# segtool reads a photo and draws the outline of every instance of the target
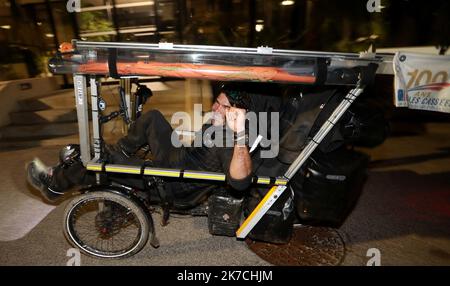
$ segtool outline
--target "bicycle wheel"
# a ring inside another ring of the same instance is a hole
[[[133,255],[141,250],[145,245],[149,236],[149,220],[144,209],[132,200],[122,195],[108,191],[99,191],[81,195],[77,197],[68,204],[65,210],[64,217],[64,232],[68,240],[75,246],[79,248],[85,253],[94,257],[109,258],[121,258]]]

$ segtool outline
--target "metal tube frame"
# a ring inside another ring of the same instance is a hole
[[[309,51],[297,50],[274,49],[267,47],[250,48],[238,47],[216,46],[188,45],[184,45],[168,43],[151,44],[145,43],[103,42],[95,42],[72,40],[73,46],[78,49],[131,49],[155,51],[183,52],[204,53],[217,53],[240,54],[255,55],[268,54],[272,56],[279,56],[325,58],[330,60],[330,66],[346,66],[352,62],[356,62],[359,64],[366,65],[370,63],[375,63],[379,66],[377,72],[379,74],[394,74],[392,67],[394,54],[390,53],[353,53],[331,52]]]
[[[219,46],[207,45],[209,46],[197,45],[183,45],[167,43],[154,44],[144,43],[107,42],[94,42],[74,40],[72,42],[76,48],[106,48],[127,49],[150,50],[160,50],[191,52],[216,52],[236,54],[253,54],[257,55],[262,53],[260,48],[251,48],[237,47]],[[296,50],[272,49],[270,54],[275,55],[317,57],[332,57],[349,60],[356,60],[374,62],[382,62],[386,56],[386,58],[393,57],[393,54],[385,53],[377,53],[370,57],[363,57],[358,53],[327,52]]]
[[[143,175],[160,176],[162,177],[173,176],[173,172],[181,174],[180,170],[174,170],[164,169],[163,171],[149,167],[146,173],[141,167],[125,166],[110,164],[108,168],[97,162],[101,157],[101,133],[100,118],[98,110],[98,98],[100,91],[100,83],[95,76],[90,76],[90,81],[92,112],[94,151],[94,157],[91,162],[87,96],[86,79],[87,76],[75,74],[74,77],[74,83],[76,102],[77,115],[78,119],[81,156],[83,163],[87,168],[90,164],[88,170],[100,172],[104,171]],[[272,184],[273,186],[236,232],[237,238],[245,238],[248,234],[286,189],[289,181],[298,171],[354,101],[363,91],[364,87],[359,84],[355,88],[349,91],[342,101],[303,150],[281,178],[278,178],[279,184]],[[217,180],[221,181],[225,180],[224,174],[216,173],[210,173],[208,179],[201,173],[191,178],[198,179]],[[266,184],[268,180],[263,180],[256,178],[256,183],[261,184]],[[269,182],[273,181],[269,177]]]
[[[101,158],[101,151],[102,141],[101,134],[100,117],[98,103],[98,98],[100,95],[101,82],[94,76],[91,76],[90,79],[91,102],[92,116],[93,140],[94,156],[94,160],[96,161]]]
[[[132,110],[133,110],[132,106],[131,91],[131,78],[129,77],[125,77],[120,79],[120,86],[124,89],[125,93],[125,102],[127,110],[127,113],[130,119],[130,120],[134,121],[133,114]],[[126,126],[126,131],[128,131],[128,127],[130,126]]]
[[[81,157],[82,161],[85,166],[91,161],[90,140],[89,125],[88,108],[87,93],[86,80],[86,76],[84,75],[75,74],[73,78],[74,84],[75,101],[77,113],[78,126],[79,132],[79,137]]]
[[[359,86],[350,91],[344,98],[334,111],[307,145],[285,173],[284,177],[290,180],[297,172],[313,152],[316,148],[347,110],[356,98],[363,92],[364,88]]]

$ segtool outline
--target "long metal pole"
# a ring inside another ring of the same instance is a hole
[[[346,111],[353,102],[362,92],[365,88],[359,87],[351,90],[345,97],[338,107],[334,111],[316,134],[310,141],[306,147],[302,151],[286,172],[284,177],[290,180],[296,173],[313,152],[316,148],[338,121]]]
[[[121,78],[120,81],[120,85],[123,89],[125,93],[125,102],[126,106],[125,106],[127,114],[129,118],[129,119],[133,120],[132,115],[132,111],[133,107],[131,101],[131,79],[129,78]],[[125,124],[123,129],[123,133],[126,134],[127,134],[129,126],[127,125],[129,124]]]
[[[160,48],[159,44],[140,43],[130,42],[102,42],[80,41],[76,40],[75,43],[78,48],[89,48],[96,49],[107,48],[128,49],[151,50],[155,49],[162,50],[166,49],[193,52],[199,52],[203,51],[208,52],[217,52],[236,53],[240,54],[247,53],[258,54],[258,49],[256,48],[222,46],[202,45],[185,45],[175,44],[170,48]],[[295,55],[317,57],[336,57],[343,60],[346,59],[351,60],[351,59],[371,62],[376,61],[381,61],[383,56],[388,56],[393,57],[393,54],[384,53],[377,54],[372,58],[361,57],[359,53],[326,52],[316,51],[299,50],[277,49],[273,49],[272,55]]]
[[[86,79],[84,75],[79,75],[75,74],[73,78],[77,114],[79,133],[79,137],[81,156],[82,161],[85,166],[91,160],[90,145],[89,123],[88,112],[87,92],[86,83]]]
[[[100,119],[98,107],[98,98],[100,95],[100,82],[95,76],[91,76],[90,79],[91,102],[92,116],[93,136],[94,158],[95,161],[101,158],[101,140],[100,131],[101,133],[100,126]]]

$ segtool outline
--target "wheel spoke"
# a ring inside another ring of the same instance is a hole
[[[98,254],[104,256],[113,256],[125,253],[134,248],[136,244],[141,241],[142,231],[141,223],[137,216],[132,209],[115,200],[99,197],[85,200],[75,205],[70,213],[68,230],[71,234],[71,238],[77,241],[77,244],[81,246],[90,253]]]

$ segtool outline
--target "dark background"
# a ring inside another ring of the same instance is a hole
[[[375,47],[427,46],[448,46],[450,39],[450,3],[445,0],[414,1],[410,0],[380,0],[381,5],[385,7],[378,13],[369,13],[366,8],[367,0],[341,1],[309,0],[281,1],[239,0],[81,0],[82,13],[69,13],[66,8],[66,0],[2,0],[0,4],[0,80],[7,80],[39,76],[49,76],[46,66],[47,59],[54,53],[61,42],[67,42],[74,38],[97,41],[127,41],[152,43],[163,41],[184,44],[242,46],[255,47],[260,45],[271,46],[275,48],[332,51],[353,51],[357,52],[368,49],[371,44]]]

